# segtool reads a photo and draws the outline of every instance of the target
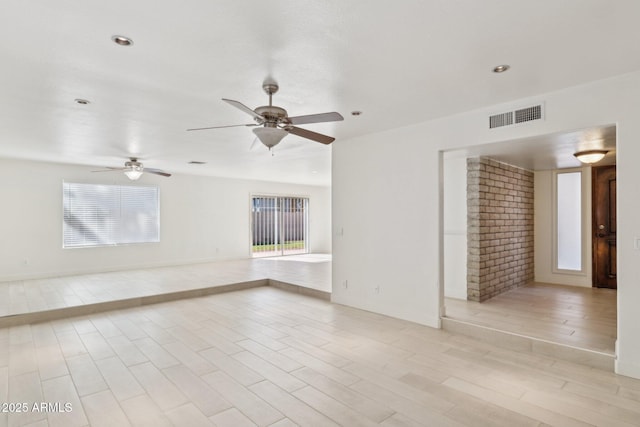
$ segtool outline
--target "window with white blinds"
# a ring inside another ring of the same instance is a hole
[[[159,188],[154,187],[84,184],[64,182],[63,187],[63,248],[69,248],[127,244],[160,242]]]

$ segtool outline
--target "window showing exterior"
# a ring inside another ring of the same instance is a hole
[[[160,242],[159,188],[155,187],[108,185],[68,183],[64,182],[63,187],[63,248],[71,248]]]
[[[308,237],[308,198],[296,197],[253,196],[251,206],[252,225],[251,252],[253,257],[274,256],[307,253],[309,252]]]

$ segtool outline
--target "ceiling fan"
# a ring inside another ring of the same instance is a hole
[[[253,117],[255,123],[186,129],[192,131],[244,126],[256,128],[252,130],[257,138],[270,150],[282,140],[289,133],[324,144],[331,144],[336,138],[294,126],[302,124],[329,122],[344,120],[343,116],[335,112],[289,117],[286,110],[280,107],[272,105],[272,96],[278,91],[279,87],[276,82],[265,82],[262,87],[269,97],[269,106],[259,106],[254,110],[237,101],[223,98],[222,100],[237,108]]]
[[[138,180],[142,175],[144,171],[149,173],[167,177],[172,175],[168,173],[159,169],[149,168],[145,168],[141,162],[139,162],[137,158],[131,157],[129,161],[125,162],[124,167],[119,168],[107,167],[106,169],[93,171],[91,172],[102,172],[123,171],[126,176],[131,180]]]

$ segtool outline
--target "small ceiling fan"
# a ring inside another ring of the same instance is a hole
[[[93,171],[91,172],[103,172],[124,171],[124,174],[131,180],[136,180],[140,178],[144,172],[146,172],[166,177],[170,177],[172,175],[168,173],[159,169],[149,168],[145,168],[141,162],[139,162],[137,158],[131,157],[129,161],[125,162],[124,167],[119,168],[107,167],[106,169]]]
[[[253,117],[254,123],[186,129],[189,131],[193,131],[242,126],[256,127],[253,131],[256,136],[269,150],[276,145],[289,133],[324,144],[331,144],[336,138],[294,126],[302,124],[329,122],[344,120],[343,116],[336,112],[290,117],[285,109],[272,105],[272,96],[278,91],[279,87],[276,82],[265,82],[262,87],[269,97],[269,106],[259,106],[254,110],[237,101],[223,98],[222,100],[237,108]]]

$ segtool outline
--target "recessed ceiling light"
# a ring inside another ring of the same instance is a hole
[[[313,170],[312,172],[313,174],[317,174],[319,172],[317,170]]]
[[[201,165],[205,164],[208,162],[198,161],[189,161],[188,164]]]
[[[510,66],[505,64],[501,65],[499,65],[493,68],[493,72],[496,73],[502,73],[510,69]]]
[[[362,113],[362,111],[361,111],[355,110],[357,111],[352,111],[351,114],[353,116],[360,116]]]
[[[77,98],[78,99],[74,99],[74,102],[78,104],[85,105],[90,104],[90,102],[89,100]]]
[[[117,35],[115,35],[111,37],[112,41],[119,45],[124,46],[130,46],[133,44],[133,40],[125,36]]]

